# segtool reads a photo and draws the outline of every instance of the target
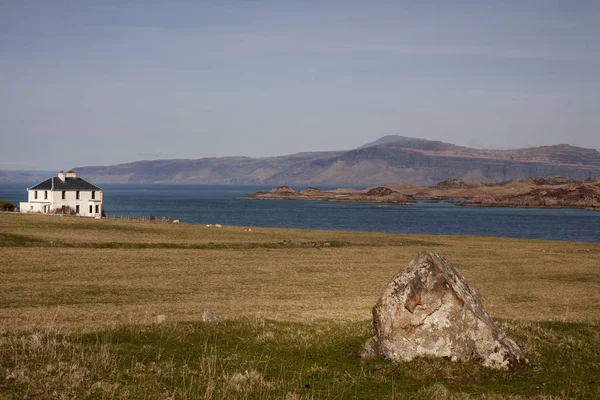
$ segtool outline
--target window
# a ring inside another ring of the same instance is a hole
[[[80,191],[76,191],[76,200],[79,200],[80,198]]]
[[[93,206],[91,205],[89,205],[89,213],[92,214],[93,212]]]
[[[78,205],[76,205],[76,209],[75,210],[76,214],[79,214],[80,212],[80,206]]]
[[[44,193],[44,199],[47,199],[48,197],[48,193],[46,190]]]
[[[34,199],[38,199],[38,191],[34,191]]]
[[[99,205],[96,205],[95,208],[95,213],[99,213]]]
[[[62,191],[62,198],[63,200],[66,199],[66,191]]]
[[[92,191],[91,194],[91,199],[95,199],[95,191]]]

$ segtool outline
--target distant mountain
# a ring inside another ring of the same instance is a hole
[[[510,150],[497,150],[475,149],[442,142],[400,137],[390,141],[386,137],[355,150],[305,153],[265,158],[234,157],[170,160],[141,161],[117,165],[76,168],[77,174],[95,183],[116,182],[145,183],[262,184],[275,185],[359,185],[364,186],[411,183],[421,185],[430,185],[449,178],[461,179],[467,182],[498,182],[535,176],[540,177],[561,176],[581,180],[600,175],[600,153],[596,150],[571,146],[567,144]]]
[[[259,184],[267,182],[275,176],[286,171],[299,169],[310,170],[311,164],[343,154],[343,152],[318,152],[316,153],[300,153],[286,156],[265,158],[232,157],[174,160],[165,160],[143,161],[104,167],[91,167],[75,168],[78,174],[95,182],[163,182],[167,183],[244,184]]]
[[[9,170],[0,171],[0,182],[15,182],[30,183],[34,184],[46,179],[50,176],[54,175],[58,171],[54,172],[44,171],[31,171]]]
[[[388,143],[400,141],[414,140],[417,138],[405,137],[407,136],[393,135],[386,135],[374,141],[361,146],[357,149],[361,149]]]
[[[586,179],[592,176],[600,176],[600,153],[595,150],[562,145],[512,150],[492,150],[472,149],[442,142],[417,139],[397,141],[369,147],[356,149],[287,169],[269,178],[265,183],[272,184],[314,184],[370,185],[392,183],[411,183],[421,185],[428,185],[450,178],[459,178],[467,182],[501,182],[506,180],[530,177],[566,176],[575,179]]]

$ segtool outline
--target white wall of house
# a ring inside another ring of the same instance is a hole
[[[45,208],[50,204],[35,200],[31,202],[20,202],[20,208],[19,208],[21,213],[40,213],[45,212]]]
[[[60,209],[64,206],[69,207],[79,215],[93,217],[102,215],[102,191],[82,191],[42,190],[28,190],[28,202],[20,202],[20,211],[23,213],[33,212],[42,213],[53,213],[56,209]]]

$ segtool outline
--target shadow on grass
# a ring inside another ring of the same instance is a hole
[[[48,247],[52,244],[48,241],[30,236],[25,235],[4,233],[0,232],[0,247]]]
[[[356,243],[335,240],[327,241],[292,242],[293,241],[279,242],[266,242],[218,243],[214,242],[190,244],[180,243],[171,243],[167,242],[157,243],[125,242],[70,242],[52,241],[38,238],[28,235],[0,233],[0,247],[38,247],[71,248],[114,249],[201,249],[205,250],[212,249],[252,249],[315,248],[372,247],[407,246],[443,246],[439,243],[420,240],[404,240],[398,243]]]

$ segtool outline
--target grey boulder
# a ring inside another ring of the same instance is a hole
[[[394,276],[373,309],[374,336],[366,342],[363,357],[374,357],[379,356],[395,361],[408,361],[420,356],[441,357],[464,361],[475,360],[486,366],[498,369],[508,369],[519,363],[527,362],[525,355],[513,340],[509,339],[504,332],[485,311],[482,304],[475,291],[447,260],[434,253],[422,252],[411,261],[406,270]]]

